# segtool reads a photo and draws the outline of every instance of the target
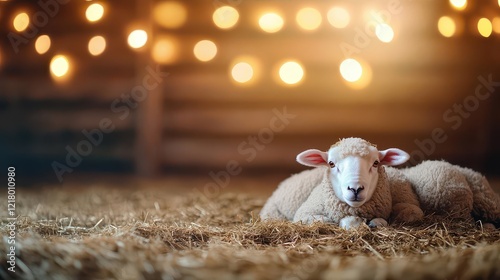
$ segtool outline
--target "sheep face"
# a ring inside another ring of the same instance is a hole
[[[313,149],[304,151],[297,156],[297,161],[303,165],[316,167],[321,166],[327,166],[329,169],[329,177],[335,194],[339,199],[352,207],[359,207],[370,200],[377,186],[379,177],[378,169],[385,165],[398,165],[404,163],[409,159],[409,155],[402,150],[393,148],[382,151],[378,151],[376,147],[364,140],[359,138],[348,138],[340,141],[331,147],[328,152]]]

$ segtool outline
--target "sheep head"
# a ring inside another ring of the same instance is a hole
[[[381,151],[377,150],[376,146],[361,138],[347,138],[341,140],[335,144],[326,152],[315,149],[306,150],[297,156],[297,161],[304,165],[314,167],[325,166],[330,168],[329,176],[336,196],[342,201],[353,207],[359,207],[370,200],[376,188],[379,177],[379,170],[384,165],[392,166],[401,164],[405,162],[409,159],[409,155],[405,152],[399,149],[393,148]]]

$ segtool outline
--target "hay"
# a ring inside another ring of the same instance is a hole
[[[226,194],[210,200],[197,192],[186,197],[172,195],[167,191],[105,189],[101,187],[82,191],[49,189],[37,192],[19,194],[17,200],[18,227],[17,240],[18,257],[16,274],[7,274],[6,255],[7,243],[4,237],[0,251],[0,279],[31,279],[254,279],[401,279],[496,279],[500,278],[500,230],[486,231],[470,222],[428,215],[423,223],[416,225],[399,225],[378,229],[362,228],[356,231],[346,231],[336,226],[323,224],[304,225],[285,222],[262,222],[256,217],[266,197]],[[7,235],[6,220],[2,220],[1,235]],[[5,210],[6,204],[0,204]]]

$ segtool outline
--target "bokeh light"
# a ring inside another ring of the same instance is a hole
[[[341,75],[346,81],[350,82],[354,82],[358,81],[361,77],[363,73],[363,69],[361,65],[357,60],[350,58],[345,60],[340,64],[340,71]]]
[[[157,38],[152,48],[151,52],[151,56],[154,61],[161,64],[172,64],[177,60],[179,51],[179,44],[176,38],[168,36],[163,36],[158,38]]]
[[[239,62],[232,67],[231,71],[231,75],[234,81],[238,82],[239,83],[246,83],[250,81],[253,78],[254,74],[254,70],[252,66],[247,62]]]
[[[89,22],[94,22],[98,21],[103,17],[104,13],[104,8],[101,4],[97,3],[92,3],[94,4],[89,5],[87,9],[86,10],[86,17]]]
[[[280,78],[285,84],[292,85],[299,83],[303,78],[304,76],[304,72],[303,68],[298,62],[294,61],[288,61],[284,63],[280,66],[279,72],[279,76]]]
[[[38,54],[45,54],[50,48],[51,44],[51,40],[49,36],[47,35],[42,35],[38,37],[35,42],[35,49]]]
[[[451,0],[449,1],[451,5],[454,9],[455,9],[460,11],[465,9],[467,6],[467,0]]]
[[[170,1],[162,2],[156,4],[153,10],[153,17],[156,23],[161,26],[165,28],[175,29],[180,27],[186,22],[187,16],[187,11],[186,7],[182,4],[178,2]]]
[[[283,18],[279,15],[275,13],[267,13],[262,15],[259,19],[259,25],[262,30],[269,33],[273,33],[277,32],[281,30],[284,24],[284,22]]]
[[[350,21],[350,16],[349,12],[345,9],[340,7],[334,7],[329,10],[327,14],[327,18],[329,22],[333,27],[338,28],[346,28]]]
[[[142,47],[146,44],[148,39],[148,35],[147,32],[141,29],[138,29],[131,32],[128,37],[128,42],[129,46],[135,49],[141,48]]]
[[[196,58],[201,61],[206,62],[211,60],[216,56],[217,52],[217,47],[215,43],[209,40],[200,40],[194,47],[193,52]]]
[[[500,17],[495,17],[492,22],[492,28],[495,33],[500,34]]]
[[[214,11],[213,16],[213,21],[217,27],[221,28],[222,29],[229,29],[235,26],[238,21],[239,17],[239,15],[238,11],[234,8],[230,6],[222,6]]]
[[[50,70],[53,77],[57,79],[58,78],[62,78],[69,74],[70,68],[70,62],[68,58],[66,56],[62,55],[57,55],[52,58],[52,59],[50,63]]]
[[[15,30],[19,32],[21,32],[25,30],[29,26],[30,20],[28,14],[24,12],[21,12],[14,17],[13,24]]]
[[[376,25],[375,32],[376,35],[379,40],[385,43],[388,43],[392,41],[394,37],[394,32],[391,26],[385,23],[380,23]]]
[[[492,28],[492,24],[489,19],[485,18],[480,18],[477,24],[477,26],[478,30],[481,36],[485,37],[489,37],[491,35],[493,27]]]
[[[298,24],[302,29],[310,31],[313,30],[317,29],[320,25],[322,21],[322,17],[320,12],[319,11],[315,9],[310,7],[307,7],[300,10],[299,11],[296,16],[296,20]]]
[[[456,25],[455,21],[451,18],[447,16],[443,16],[439,19],[438,24],[438,29],[441,34],[445,37],[451,37],[455,34],[456,30]]]
[[[88,50],[91,55],[96,56],[100,55],[101,54],[105,51],[106,47],[106,41],[104,37],[102,36],[95,36],[89,40],[88,46]]]

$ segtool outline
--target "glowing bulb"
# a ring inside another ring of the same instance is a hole
[[[283,28],[284,22],[283,18],[279,15],[275,13],[267,13],[263,15],[262,15],[259,20],[259,25],[263,31],[270,33],[273,33],[277,32]]]
[[[29,17],[26,12],[22,12],[18,14],[17,14],[14,19],[13,22],[14,29],[19,32],[21,32],[25,30],[29,25],[30,21]]]
[[[164,37],[157,39],[152,48],[152,52],[151,54],[154,61],[158,63],[165,64],[170,64],[176,61],[178,54],[178,43],[176,39],[172,37]]]
[[[139,29],[131,32],[128,37],[128,42],[129,46],[135,49],[141,48],[142,47],[146,44],[148,37],[147,32],[143,30]]]
[[[441,34],[445,37],[452,37],[455,33],[456,29],[456,25],[453,19],[447,16],[444,16],[440,18],[438,22],[438,29]]]
[[[51,44],[51,40],[49,36],[47,35],[42,35],[38,37],[35,42],[35,49],[37,53],[42,54],[46,53],[50,48]]]
[[[353,59],[345,59],[340,65],[340,71],[341,75],[346,81],[350,82],[354,82],[359,81],[363,73],[363,69],[361,65],[357,60]]]
[[[500,34],[500,17],[495,17],[492,22],[492,28],[495,33]]]
[[[95,22],[100,20],[103,16],[104,12],[104,8],[101,4],[95,3],[90,5],[89,5],[87,9],[86,10],[86,17],[89,22]]]
[[[485,18],[482,18],[478,21],[477,26],[478,30],[482,37],[488,37],[491,35],[492,31],[492,24],[489,19]]]
[[[385,43],[388,43],[392,41],[394,37],[394,32],[391,26],[387,24],[383,23],[381,24],[377,24],[375,29],[375,33],[379,40]]]
[[[241,83],[246,83],[250,81],[253,77],[254,76],[254,72],[253,68],[249,63],[245,62],[240,62],[233,66],[231,73],[232,77],[236,82]]]
[[[153,10],[153,17],[156,22],[161,26],[166,28],[170,28],[172,29],[181,27],[185,22],[187,18],[187,11],[184,5],[178,2],[174,2],[168,1],[170,2],[162,2],[157,4]]]
[[[308,7],[302,9],[297,13],[296,20],[299,26],[303,29],[308,31],[317,29],[320,25],[322,21],[322,19],[321,15],[319,11],[313,8]]]
[[[239,17],[239,13],[238,12],[235,8],[228,6],[223,6],[219,8],[213,13],[213,20],[217,27],[221,28],[222,29],[229,29],[235,26],[238,21]]]
[[[106,47],[106,41],[104,37],[100,36],[95,36],[89,40],[88,46],[88,50],[91,55],[96,56],[100,55],[101,54],[105,51]]]
[[[216,55],[217,53],[217,47],[214,42],[213,42],[209,40],[203,40],[198,42],[195,46],[193,50],[195,57],[199,60],[204,62],[212,60]]]
[[[297,84],[298,83],[302,80],[304,75],[304,71],[301,65],[298,63],[294,61],[289,61],[287,62],[286,62],[280,67],[279,72],[279,76],[283,82],[289,85]]]
[[[53,76],[57,77],[55,78],[60,78],[68,74],[68,73],[70,69],[70,64],[68,58],[63,55],[55,55],[51,61],[50,66],[50,70]]]
[[[346,9],[338,7],[332,7],[328,12],[327,17],[329,22],[333,27],[338,28],[344,28],[349,24],[350,20],[350,15],[348,11]]]
[[[467,0],[451,0],[449,1],[451,5],[451,6],[457,10],[464,10],[467,6]]]

